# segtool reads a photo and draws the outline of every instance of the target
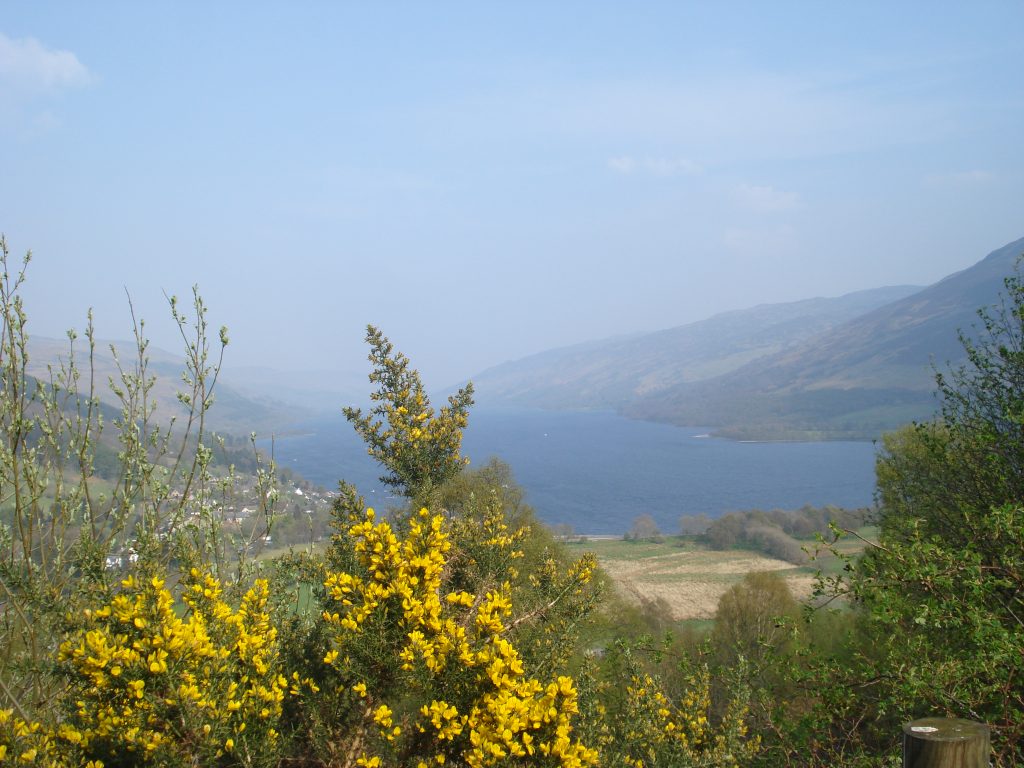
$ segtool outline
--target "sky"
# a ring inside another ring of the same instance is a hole
[[[128,295],[156,346],[179,348],[164,296],[187,297],[198,283],[212,325],[230,328],[227,366],[365,371],[364,326],[378,325],[436,388],[453,384],[503,361],[582,341],[672,327],[727,310],[897,284],[929,284],[1024,235],[1024,2],[762,2],[240,3],[3,3],[0,7],[0,227],[14,260],[33,250],[24,294],[31,333],[52,337],[82,326],[90,306],[101,337],[122,338],[130,334]]]

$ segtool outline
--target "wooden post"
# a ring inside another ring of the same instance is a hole
[[[988,725],[963,719],[941,718],[925,718],[905,724],[903,728],[903,768],[988,768],[990,757],[990,739]]]

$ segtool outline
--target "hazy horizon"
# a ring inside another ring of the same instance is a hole
[[[185,297],[198,282],[214,327],[230,327],[229,367],[365,372],[365,324],[377,324],[414,362],[432,388],[450,385],[500,363],[555,347],[677,326],[729,310],[901,284],[928,285],[1024,235],[1024,145],[1014,127],[1024,116],[1024,75],[1019,60],[1024,4],[1006,2],[981,5],[643,4],[414,5],[157,4],[102,6],[56,3],[9,6],[0,22],[0,110],[5,182],[0,188],[0,224],[14,259],[33,249],[26,299],[31,334],[59,337],[95,307],[98,336],[123,339],[131,332],[126,290],[156,346],[178,350],[162,293]]]
[[[288,376],[295,373],[313,373],[324,377],[341,372],[347,373],[345,384],[357,384],[354,393],[363,396],[368,373],[372,369],[365,355],[346,367],[332,368],[326,366],[289,369],[274,365],[272,360],[239,363],[230,359],[233,344],[229,344],[225,362],[225,370],[238,381],[238,377],[247,373],[263,374],[270,379],[283,383],[289,382]],[[712,319],[718,315],[755,309],[759,306],[769,306],[773,303],[762,304],[728,310],[667,328],[640,329],[629,333],[617,333],[604,337],[586,338],[556,346],[547,346],[526,352],[519,357],[502,360],[459,379],[447,382],[429,382],[429,390],[438,393],[462,385],[471,378],[490,369],[537,355],[560,350],[634,338]],[[146,350],[152,361],[184,362],[180,338],[168,338],[167,346],[157,345],[151,342]],[[29,340],[43,342],[40,351],[49,354],[63,355],[67,347],[67,337],[32,333]],[[112,345],[121,352],[134,352],[135,342],[126,335],[106,338],[97,335],[95,340],[99,353],[105,355]],[[839,298],[849,294],[836,296],[813,296],[797,299],[792,303]],[[929,286],[906,286],[878,286],[877,290],[892,288],[924,289]],[[211,327],[210,343],[216,347],[216,329]],[[850,292],[850,294],[863,293],[875,290],[871,288]],[[75,346],[83,344],[80,338]],[[262,391],[257,385],[254,391]],[[343,391],[346,386],[338,385]]]

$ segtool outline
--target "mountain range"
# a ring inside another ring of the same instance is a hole
[[[979,262],[928,287],[896,286],[722,313],[705,320],[663,330],[549,350],[488,369],[472,379],[478,404],[572,410],[613,410],[633,418],[706,428],[716,435],[738,439],[869,439],[911,420],[929,418],[935,411],[934,374],[965,361],[957,331],[971,335],[979,308],[993,304],[1024,251],[1024,237],[993,252]],[[225,368],[217,383],[216,406],[210,412],[209,427],[226,434],[270,433],[365,399],[366,375],[334,371],[282,372],[267,368]],[[149,347],[149,373],[156,376],[151,394],[158,420],[184,415],[175,393],[181,389],[182,357]],[[67,356],[67,341],[31,337],[29,375],[47,380],[48,366]],[[94,362],[98,396],[107,406],[119,406],[106,381],[120,376],[107,342],[97,342]],[[118,349],[133,350],[132,343],[121,343]]]
[[[927,287],[899,286],[723,313],[702,321],[665,330],[547,351],[488,369],[473,379],[479,403],[565,409],[613,409],[631,417],[682,425],[710,427],[719,435],[742,439],[867,439],[912,420],[928,418],[935,412],[934,372],[964,362],[958,331],[971,335],[979,307],[992,305],[1024,250],[1023,238],[998,249],[973,266]]]

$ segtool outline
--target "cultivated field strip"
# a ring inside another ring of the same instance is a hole
[[[783,561],[743,551],[720,551],[684,550],[651,556],[626,558],[620,546],[603,553],[599,544],[595,548],[601,567],[624,596],[639,603],[661,600],[667,606],[673,620],[713,618],[720,597],[734,584],[740,581],[748,572],[775,571],[782,573],[797,600],[809,596],[813,586],[813,577],[804,569]]]

